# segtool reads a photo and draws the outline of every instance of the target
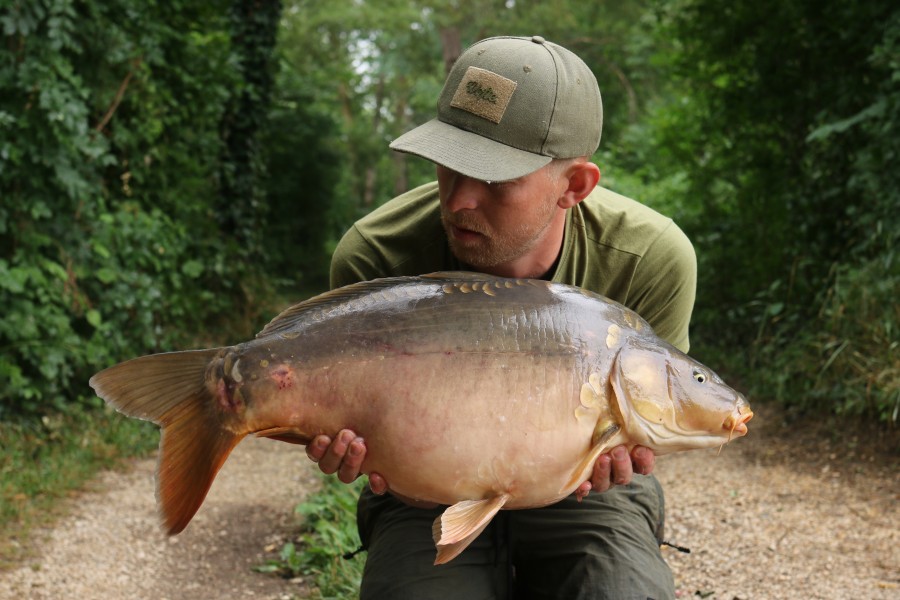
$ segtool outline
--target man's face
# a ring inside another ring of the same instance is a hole
[[[470,178],[441,166],[437,166],[442,221],[451,249],[459,260],[477,269],[486,269],[507,264],[526,255],[540,245],[552,224],[563,212],[556,203],[566,187],[556,166],[551,164],[522,178],[506,182],[490,183]]]

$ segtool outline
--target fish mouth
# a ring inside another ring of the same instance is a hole
[[[726,418],[723,424],[723,428],[729,430],[729,442],[733,438],[735,434],[742,437],[748,433],[748,428],[746,424],[753,416],[753,412],[746,404],[740,403],[735,413]]]

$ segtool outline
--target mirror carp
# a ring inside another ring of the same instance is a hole
[[[597,456],[620,444],[649,446],[656,454],[719,446],[745,433],[753,413],[744,397],[726,385],[714,372],[656,336],[641,316],[617,303],[580,288],[538,280],[508,279],[473,273],[454,272],[381,279],[336,289],[289,308],[272,320],[253,340],[228,347],[156,354],[129,360],[97,373],[89,380],[96,393],[123,414],[157,423],[161,428],[157,497],[164,526],[170,535],[182,531],[200,507],[216,475],[234,447],[248,434],[299,444],[349,428],[365,439],[367,450],[363,473],[380,472],[396,495],[449,506],[433,525],[438,565],[454,558],[481,532],[499,510],[545,506],[563,499],[588,479]]]

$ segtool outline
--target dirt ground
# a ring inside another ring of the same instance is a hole
[[[691,549],[690,555],[668,548],[663,550],[674,572],[679,598],[706,598],[715,600],[842,599],[900,599],[900,462],[896,453],[886,453],[883,438],[850,429],[837,436],[821,434],[823,424],[798,421],[787,425],[779,412],[758,405],[749,436],[725,447],[718,457],[715,451],[694,451],[659,458],[656,471],[667,493],[667,536],[672,543]],[[286,580],[250,570],[272,555],[297,528],[291,509],[315,484],[314,470],[300,447],[252,438],[240,444],[221,472],[207,499],[186,532],[168,539],[158,529],[153,488],[154,459],[135,461],[128,470],[104,473],[73,504],[70,516],[51,529],[34,533],[36,557],[0,575],[0,598],[104,600],[124,598],[161,600],[242,598],[292,600],[308,596],[308,582]]]

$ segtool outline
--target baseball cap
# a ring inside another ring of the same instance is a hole
[[[438,116],[401,136],[389,145],[392,149],[420,156],[464,175],[484,181],[505,181],[515,179],[536,171],[555,158],[570,158],[593,155],[599,145],[602,126],[602,103],[598,83],[588,66],[572,52],[539,36],[523,37],[506,37],[487,38],[469,47],[455,63],[446,81],[438,102]]]

